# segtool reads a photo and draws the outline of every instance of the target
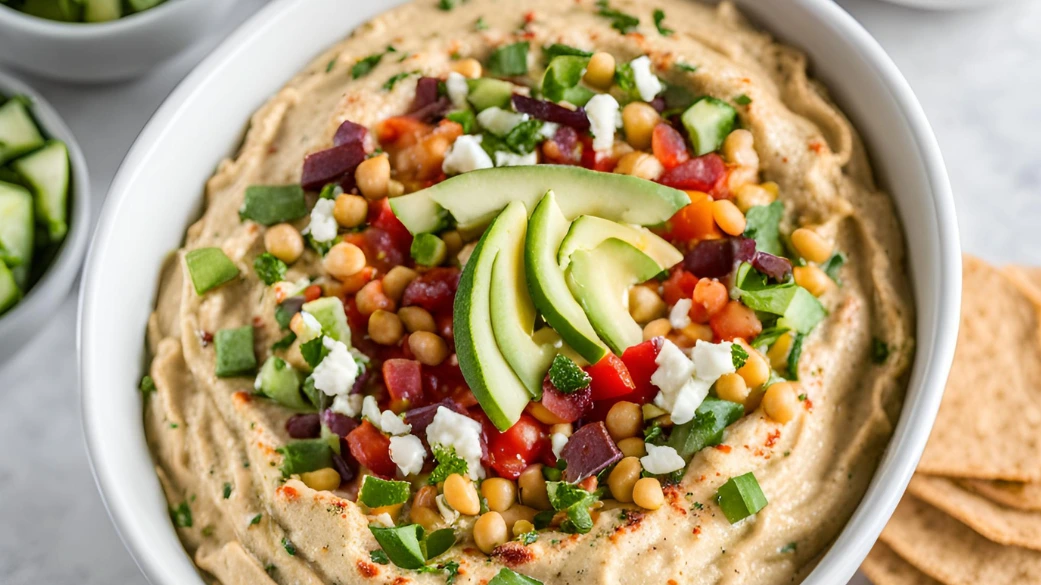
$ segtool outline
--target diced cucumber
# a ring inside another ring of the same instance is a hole
[[[471,105],[479,112],[491,107],[508,108],[512,97],[514,87],[510,82],[489,78],[480,78],[468,81],[469,93],[467,98]]]
[[[84,21],[89,22],[104,22],[119,19],[122,15],[122,0],[84,0]]]
[[[45,225],[51,242],[56,243],[64,237],[67,231],[68,196],[69,186],[69,162],[68,151],[64,143],[57,141],[50,141],[38,151],[13,161],[12,166],[32,189],[35,196],[36,220]]]
[[[44,139],[32,118],[26,105],[22,99],[15,98],[9,100],[0,107],[0,164],[40,147],[44,144]]]
[[[416,235],[413,240],[410,250],[411,255],[417,264],[431,267],[440,265],[445,259],[447,252],[447,247],[444,241],[436,235],[429,233],[422,233]]]
[[[31,264],[34,242],[34,233],[32,201],[32,197],[28,191],[20,186],[7,183],[0,183],[0,258],[9,268],[20,267],[27,267]]]
[[[257,365],[254,349],[254,342],[253,327],[249,325],[240,328],[224,329],[217,331],[214,337],[214,342],[216,354],[216,365],[215,372],[218,377],[231,377],[251,373],[256,369]]]
[[[736,122],[737,113],[735,109],[726,102],[709,96],[705,96],[699,99],[682,114],[682,122],[688,133],[696,156],[700,156],[717,150],[722,144],[727,135],[733,130]]]
[[[11,271],[4,262],[0,261],[0,314],[4,313],[20,300],[22,296],[22,291],[15,279]]]
[[[243,204],[239,212],[241,220],[252,220],[260,224],[268,226],[297,219],[305,216],[308,212],[304,196],[304,191],[300,185],[255,185],[247,187]]]
[[[134,12],[140,12],[154,7],[163,2],[165,0],[127,0],[127,3]]]
[[[255,383],[255,387],[257,391],[283,405],[296,410],[307,410],[312,408],[300,391],[303,380],[303,376],[289,364],[279,357],[271,356],[262,366]]]
[[[185,255],[185,260],[192,282],[197,294],[202,294],[235,278],[239,273],[237,266],[228,258],[219,247],[207,247],[189,251]]]

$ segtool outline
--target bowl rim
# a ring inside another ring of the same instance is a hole
[[[182,9],[178,7],[192,2],[194,0],[167,0],[152,8],[127,15],[111,21],[91,23],[85,22],[70,22],[56,21],[27,14],[0,3],[0,24],[24,29],[32,33],[49,36],[58,36],[77,39],[89,39],[114,34],[133,29],[145,27],[152,23],[165,18],[167,14]],[[196,2],[225,1],[231,0],[195,0]]]
[[[892,99],[908,127],[917,153],[921,156],[920,174],[929,186],[930,215],[937,221],[938,250],[936,264],[939,296],[931,343],[917,345],[915,369],[922,368],[917,392],[903,403],[900,418],[870,485],[848,522],[803,583],[809,585],[845,583],[855,572],[899,502],[922,453],[940,405],[957,338],[961,296],[961,253],[952,192],[938,143],[923,110],[898,68],[874,38],[845,10],[830,0],[789,0],[814,15],[822,26],[829,28],[866,61],[876,77],[875,81]],[[116,174],[89,251],[87,266],[94,264],[102,236],[114,222],[124,199],[129,195],[124,185],[134,165],[144,156],[182,106],[205,85],[227,59],[233,58],[241,45],[264,30],[281,15],[299,7],[307,0],[277,0],[261,9],[232,33],[175,88],[139,135]],[[97,445],[103,433],[102,424],[95,425],[90,409],[102,407],[91,403],[90,374],[84,348],[85,307],[96,303],[92,294],[94,275],[87,271],[81,284],[78,312],[77,341],[83,427],[91,469],[103,501],[121,539],[144,574],[153,584],[165,584],[169,581],[162,568],[169,566],[169,559],[151,550],[144,542],[131,541],[126,534],[137,532],[141,522],[118,500],[109,496],[117,479],[98,462]]]
[[[75,137],[57,111],[34,89],[26,83],[0,70],[0,91],[9,95],[26,95],[32,100],[32,116],[47,137],[62,141],[68,150],[71,176],[73,188],[69,196],[70,211],[68,223],[68,230],[57,255],[41,277],[14,307],[0,316],[0,335],[8,328],[19,330],[39,318],[39,312],[45,308],[45,303],[53,298],[57,290],[63,288],[61,299],[71,289],[86,251],[90,232],[91,208],[91,188],[88,168],[83,154]]]

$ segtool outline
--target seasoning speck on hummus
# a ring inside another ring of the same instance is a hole
[[[206,579],[223,583],[440,583],[505,585],[604,583],[792,583],[806,575],[849,518],[871,479],[900,407],[913,347],[913,311],[906,279],[902,236],[888,197],[874,186],[863,147],[847,120],[807,76],[804,55],[751,28],[728,2],[712,8],[693,2],[527,2],[524,12],[488,0],[424,1],[385,13],[315,60],[256,113],[237,157],[223,162],[206,186],[206,209],[162,272],[156,309],[149,322],[145,418],[147,435],[179,535]]]

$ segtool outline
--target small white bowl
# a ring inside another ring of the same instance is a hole
[[[121,80],[138,76],[180,52],[206,33],[212,23],[223,17],[233,5],[233,0],[168,0],[154,8],[113,21],[101,23],[69,23],[53,21],[24,14],[0,3],[0,60],[14,67],[56,80],[89,83]]]
[[[236,150],[251,114],[312,59],[356,27],[399,2],[346,2],[342,0],[279,0],[267,6],[234,33],[181,83],[144,129],[117,174],[95,233],[81,290],[78,340],[85,435],[96,480],[120,535],[147,577],[156,585],[199,585],[203,582],[173,529],[144,434],[140,393],[134,391],[143,373],[145,327],[153,306],[161,263],[183,240],[185,227],[199,215],[202,188],[218,161]],[[804,583],[815,585],[845,584],[859,566],[898,503],[923,450],[938,409],[954,351],[960,310],[961,256],[951,190],[936,140],[912,91],[891,60],[861,26],[831,0],[737,0],[754,21],[808,53],[813,70],[862,133],[871,153],[878,179],[892,195],[906,232],[909,267],[917,309],[917,351],[900,420],[870,487],[847,526]]]
[[[0,317],[0,364],[27,344],[28,339],[35,335],[53,315],[57,307],[65,298],[77,276],[86,249],[90,227],[90,184],[85,159],[73,135],[52,107],[30,87],[0,71],[0,93],[7,96],[26,95],[34,102],[31,111],[46,137],[63,141],[68,149],[71,168],[68,231],[57,255],[40,279],[19,303]]]

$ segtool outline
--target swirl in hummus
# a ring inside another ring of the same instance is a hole
[[[524,3],[422,1],[385,13],[315,60],[253,116],[244,144],[207,182],[204,212],[164,268],[147,336],[152,362],[143,383],[147,436],[179,535],[207,581],[226,583],[741,583],[795,583],[809,572],[846,522],[869,483],[900,408],[913,347],[913,321],[901,232],[888,197],[875,187],[862,143],[821,87],[807,78],[804,55],[751,28],[732,6],[673,0],[603,3],[537,0]]]

